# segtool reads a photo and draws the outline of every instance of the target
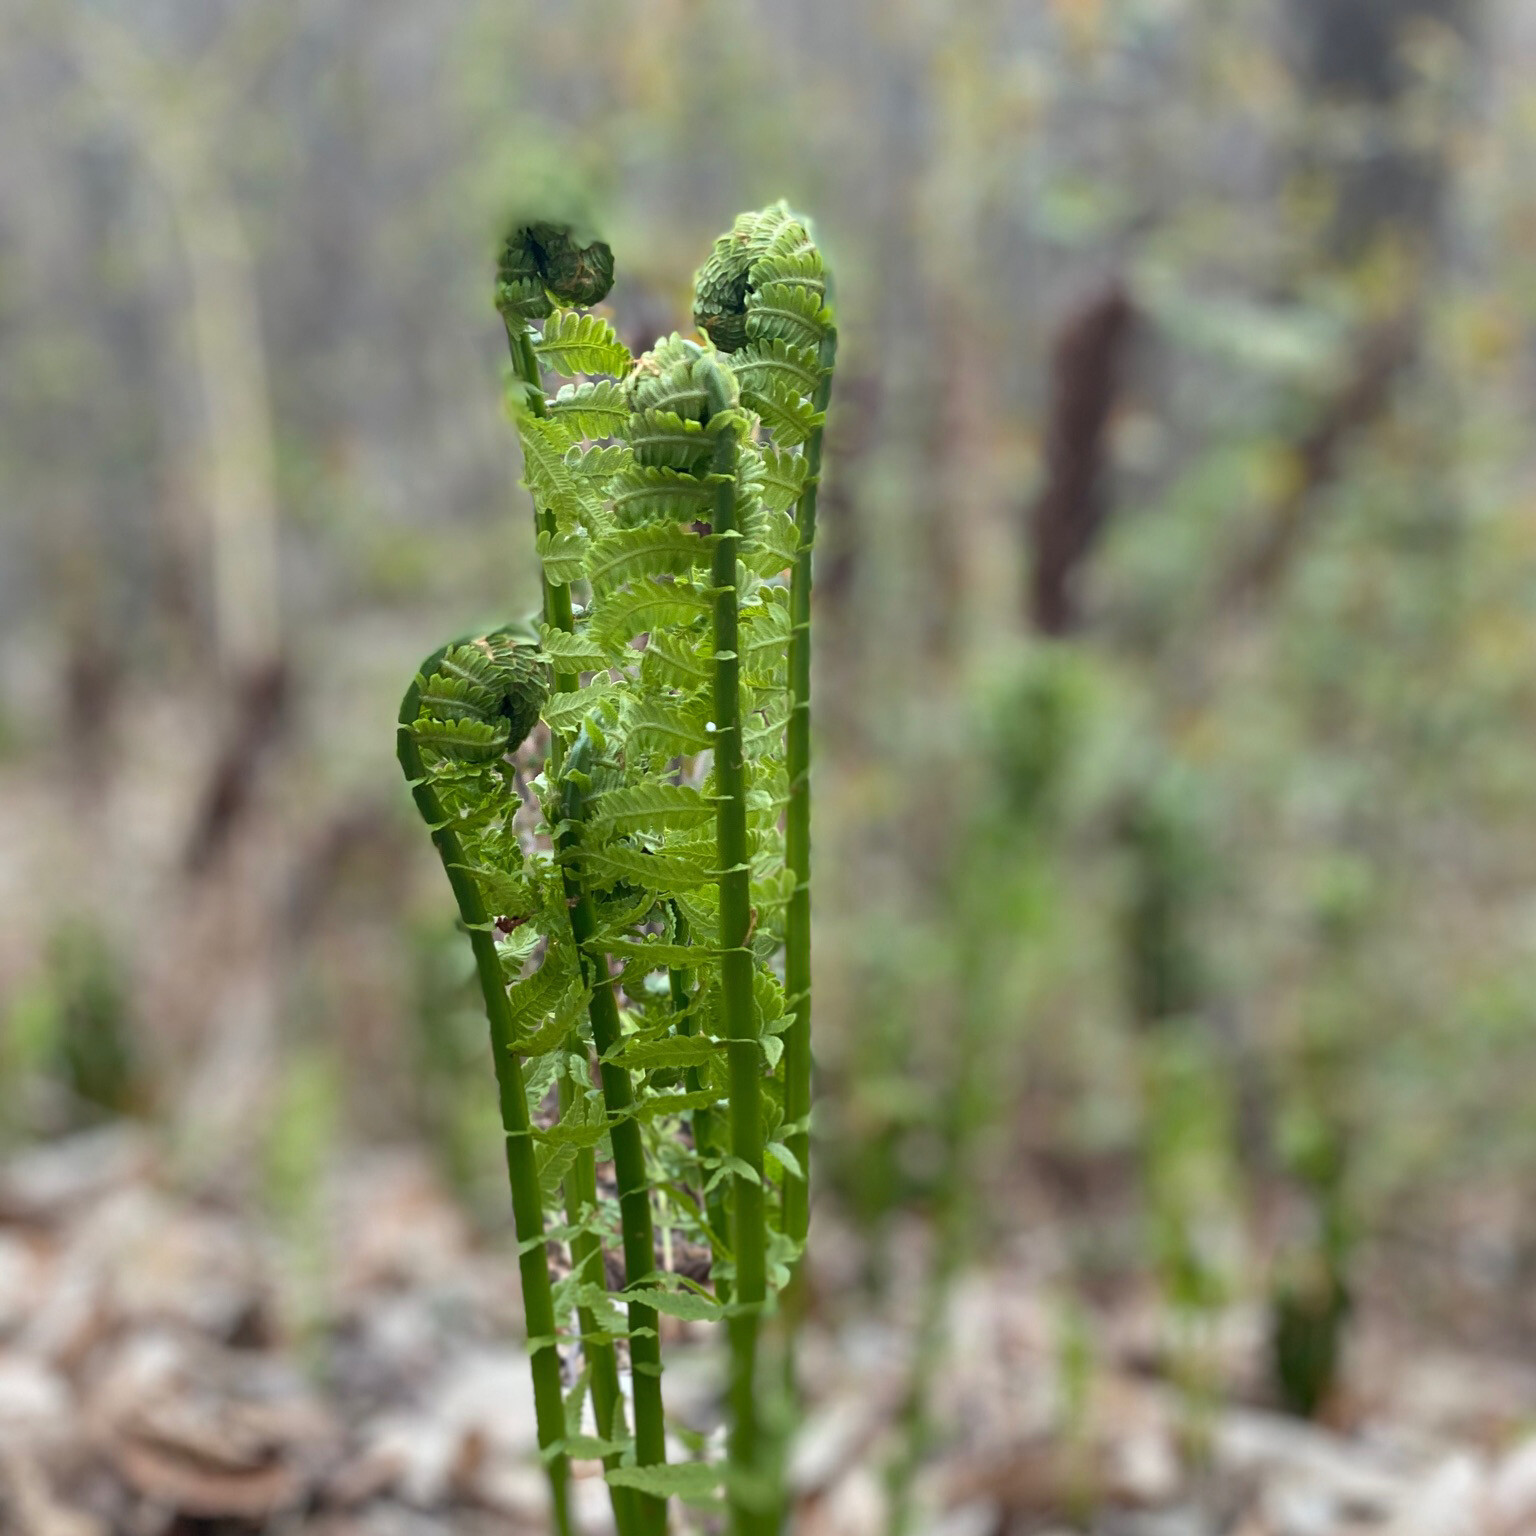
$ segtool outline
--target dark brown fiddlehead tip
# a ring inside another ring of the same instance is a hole
[[[509,322],[538,320],[548,315],[556,305],[582,308],[597,303],[609,293],[615,276],[612,249],[599,239],[583,244],[569,226],[550,222],[518,223],[509,231],[499,254],[496,288],[496,307]]]

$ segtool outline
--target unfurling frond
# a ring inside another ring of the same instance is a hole
[[[546,222],[514,225],[504,240],[498,264],[495,304],[509,324],[533,321],[548,316],[556,304],[585,307],[602,301],[612,286],[614,270],[612,250],[601,240],[582,245],[568,226]]]
[[[762,210],[739,216],[731,232],[717,240],[710,255],[695,277],[694,320],[722,351],[734,353],[754,339],[777,336],[800,346],[817,346],[825,328],[793,334],[781,326],[753,327],[752,312],[761,305],[763,292],[770,288],[793,288],[809,296],[812,316],[824,314],[828,326],[832,317],[821,306],[825,283],[821,259],[805,222],[782,201]]]

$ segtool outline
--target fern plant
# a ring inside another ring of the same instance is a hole
[[[635,360],[593,306],[607,293],[614,269],[608,247],[554,222],[518,224],[503,246],[495,291],[513,357],[506,400],[522,444],[544,595],[539,619],[446,647],[425,662],[401,706],[400,759],[442,858],[474,950],[495,1048],[541,1447],[548,1469],[556,1531],[570,1532],[569,1459],[601,1458],[620,1536],[649,1536],[667,1529],[669,1499],[728,1506],[734,1532],[759,1536],[779,1528],[784,1508],[760,1347],[763,1320],[793,1277],[806,1234],[805,1145],[809,1108],[808,662],[810,562],[821,439],[835,338],[821,257],[804,223],[781,204],[740,218],[698,273],[695,313],[703,339],[673,334]],[[730,1348],[728,1460],[668,1463],[660,1318],[723,1323]],[[685,1278],[664,1261],[679,1237],[710,1252],[709,1284]],[[609,1292],[604,1253],[622,1249],[624,1285]],[[617,1199],[600,1198],[597,1164],[612,1161]],[[634,1427],[627,1424],[621,1373],[628,1362]]]

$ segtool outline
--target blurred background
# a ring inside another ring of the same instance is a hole
[[[817,1208],[807,1424],[796,1460],[800,1531],[1291,1536],[1536,1531],[1536,1218],[1536,772],[1536,10],[1524,0],[567,0],[0,0],[0,1528],[37,1536],[306,1530],[341,1536],[542,1529],[505,1192],[485,1036],[446,891],[393,763],[393,710],[414,666],[442,637],[530,610],[538,588],[490,284],[501,211],[526,186],[572,183],[598,199],[619,266],[610,310],[632,348],[685,323],[692,270],[737,211],[783,195],[813,214],[837,274],[841,336],[817,585]],[[679,1423],[714,1422],[707,1343],[668,1373]]]

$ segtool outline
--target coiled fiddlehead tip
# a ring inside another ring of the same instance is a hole
[[[600,239],[584,243],[569,225],[545,221],[515,221],[503,242],[498,262],[495,306],[509,322],[537,320],[546,317],[557,304],[583,308],[601,301],[611,289],[615,275],[612,249]]]
[[[767,207],[738,215],[730,232],[720,237],[695,277],[694,320],[722,352],[734,352],[746,345],[752,334],[748,316],[754,294],[766,284],[781,279],[781,268],[787,263],[803,283],[821,278],[822,262],[807,220],[793,211],[786,201],[780,200]],[[825,285],[817,283],[818,295]]]
[[[550,671],[533,644],[510,626],[449,645],[425,664],[416,684],[416,716],[409,724],[419,744],[441,758],[467,763],[488,763],[516,750],[534,729],[550,690]]]

